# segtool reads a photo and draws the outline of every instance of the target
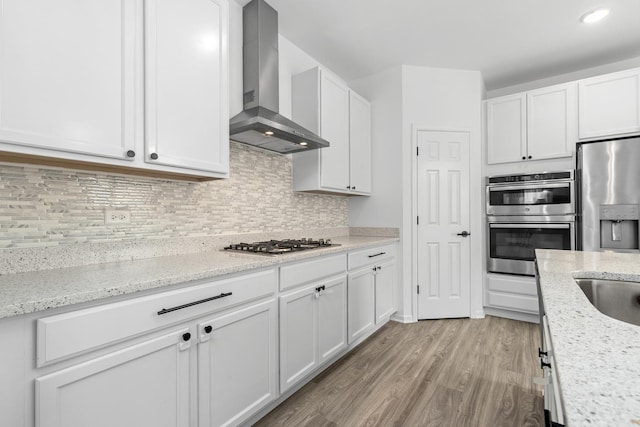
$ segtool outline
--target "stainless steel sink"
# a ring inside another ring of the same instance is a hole
[[[589,279],[575,279],[576,282],[592,304],[602,313],[613,318],[632,324],[640,326],[640,282],[635,282],[611,280]]]

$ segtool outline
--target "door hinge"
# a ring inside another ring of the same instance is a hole
[[[416,147],[416,155],[419,156],[419,147]]]
[[[417,225],[419,225],[419,216],[415,217],[417,218]]]
[[[417,294],[421,293],[420,292],[420,287],[421,286],[417,285]]]

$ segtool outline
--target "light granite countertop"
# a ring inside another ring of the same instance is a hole
[[[332,237],[333,242],[341,245],[281,255],[237,254],[218,249],[181,255],[162,256],[133,260],[104,263],[10,274],[0,275],[0,318],[19,315],[141,291],[155,289],[201,279],[212,279],[219,276],[272,266],[335,253],[340,253],[373,246],[397,242],[398,237],[346,236]]]
[[[550,331],[550,336],[554,352],[555,365],[564,406],[565,424],[569,426],[640,426],[640,327],[616,320],[601,313],[591,304],[575,282],[573,278],[589,278],[634,281],[640,281],[640,255],[632,254],[546,250],[536,250],[542,295]]]

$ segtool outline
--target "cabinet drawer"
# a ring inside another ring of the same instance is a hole
[[[532,313],[538,313],[538,299],[534,296],[518,295],[489,291],[487,294],[487,305],[493,307],[501,308],[516,311]]]
[[[186,288],[99,306],[43,318],[37,320],[37,367],[57,361],[146,332],[195,317],[229,308],[251,300],[273,294],[276,286],[276,269],[264,271],[197,285]]]
[[[348,265],[350,271],[363,266],[379,262],[395,255],[395,244],[391,244],[389,245],[379,246],[349,253],[348,258]]]
[[[340,274],[346,272],[347,266],[346,254],[341,254],[309,261],[306,261],[290,265],[284,266],[280,268],[280,290],[286,290],[304,284],[320,280],[324,278]]]
[[[508,275],[506,276],[489,274],[487,277],[488,290],[506,293],[512,293],[537,297],[537,290],[535,278],[531,277],[520,277]]]

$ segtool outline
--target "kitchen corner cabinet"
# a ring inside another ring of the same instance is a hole
[[[347,332],[346,257],[342,255],[281,267],[281,273],[284,280],[280,282],[286,286],[289,277],[299,277],[298,283],[306,283],[306,285],[280,295],[280,392],[283,393],[327,361],[347,347]]]
[[[578,81],[579,117],[579,139],[583,140],[604,137],[631,134],[640,132],[640,68],[599,76]]]
[[[492,99],[486,101],[487,117],[487,164],[494,164],[567,157],[571,157],[575,150],[577,113],[576,109],[577,99],[575,82]]]
[[[93,4],[79,0],[47,1],[4,0],[0,22],[3,32],[0,41],[0,111],[0,155],[3,160],[152,176],[210,178],[226,177],[228,170],[228,39],[228,0],[146,1],[104,0],[97,9]]]
[[[393,245],[390,245],[349,253],[348,294],[348,343],[352,344],[368,334],[379,324],[388,320],[396,310],[395,295],[395,260],[394,256],[395,250]]]
[[[348,88],[346,84],[332,74],[321,68],[316,67],[294,76],[292,80],[292,118],[302,126],[318,134],[330,143],[330,147],[293,154],[293,191],[302,191],[351,195],[367,195],[371,193],[371,115],[369,102]]]

